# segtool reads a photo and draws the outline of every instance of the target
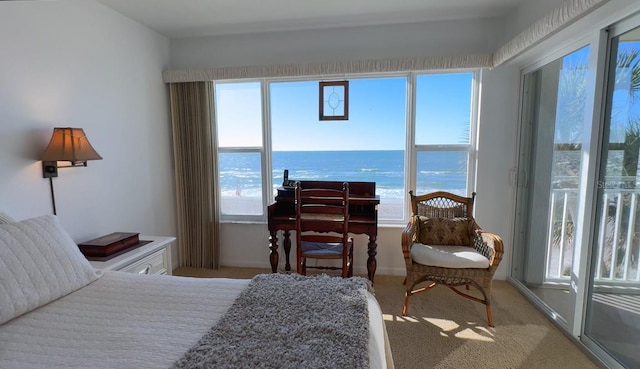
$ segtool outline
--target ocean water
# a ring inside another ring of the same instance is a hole
[[[404,151],[398,150],[386,151],[281,151],[272,153],[273,177],[273,193],[282,184],[284,169],[289,169],[289,180],[326,180],[349,181],[376,181],[376,194],[381,197],[381,202],[398,202],[405,197],[404,181],[405,177],[404,164]],[[444,190],[461,194],[466,194],[466,172],[467,154],[462,152],[423,152],[418,155],[416,194],[439,190]],[[260,168],[260,158],[258,154],[252,153],[228,154],[224,153],[219,156],[220,181],[222,196],[260,197],[262,174]]]

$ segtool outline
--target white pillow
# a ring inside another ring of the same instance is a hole
[[[0,211],[0,224],[4,224],[16,222],[16,220],[5,212]]]
[[[1,324],[70,293],[98,279],[99,275],[82,254],[70,236],[62,227],[57,217],[52,214],[9,224],[0,224],[0,324]]]

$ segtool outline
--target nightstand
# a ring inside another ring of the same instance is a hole
[[[96,269],[120,271],[143,274],[166,274],[171,275],[172,271],[171,248],[176,239],[175,237],[163,237],[145,236],[139,235],[140,241],[152,241],[142,246],[121,254],[107,261],[90,261],[91,265]]]

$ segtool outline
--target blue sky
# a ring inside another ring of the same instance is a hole
[[[405,134],[405,112],[406,90],[404,78],[388,78],[384,79],[351,80],[349,86],[349,121],[319,121],[318,81],[273,83],[271,86],[272,140],[274,151],[304,150],[366,150],[377,149],[382,150],[403,149]]]
[[[272,147],[274,151],[375,150],[401,150],[405,148],[407,89],[405,77],[349,79],[349,121],[319,121],[319,96],[318,81],[273,82],[270,86],[272,133]],[[467,135],[470,116],[472,73],[424,75],[418,77],[416,142],[424,144],[460,143],[461,139]],[[259,146],[261,138],[260,118],[261,120],[259,83],[219,84],[216,91],[218,102],[217,110],[221,146]]]
[[[640,122],[640,103],[637,91],[633,96],[631,93],[631,73],[628,71],[623,71],[619,69],[616,72],[616,81],[615,88],[613,92],[613,99],[611,111],[610,136],[610,142],[623,142],[626,129],[631,125],[638,125]],[[634,41],[621,41],[618,45],[618,55],[627,54],[633,50],[640,51],[640,42]],[[632,64],[640,61],[640,56],[636,56]]]

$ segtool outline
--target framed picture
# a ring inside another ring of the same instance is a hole
[[[348,100],[349,94],[349,81],[331,81],[329,82],[319,82],[319,120],[348,120],[348,112],[349,104]]]

